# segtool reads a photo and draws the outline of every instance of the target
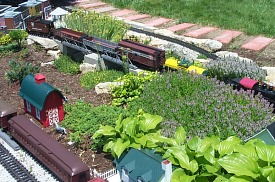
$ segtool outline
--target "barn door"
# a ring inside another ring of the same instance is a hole
[[[59,122],[58,109],[56,108],[52,109],[51,109],[48,111],[49,125],[51,125],[55,122],[58,123]]]

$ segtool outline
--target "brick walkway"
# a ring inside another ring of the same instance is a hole
[[[167,29],[175,33],[182,32],[182,35],[191,37],[196,38],[209,38],[209,35],[213,34],[210,38],[219,41],[224,44],[228,45],[238,38],[243,33],[239,31],[229,30],[222,30],[215,27],[205,27],[198,25],[186,22],[181,24],[173,24],[168,27],[164,25],[171,23],[171,19],[164,18],[160,17],[152,17],[147,14],[141,14],[132,10],[124,9],[120,10],[113,7],[105,3],[96,0],[78,0],[79,6],[85,9],[92,10],[101,13],[108,13],[112,16],[117,17],[122,17],[128,20],[139,22],[141,22],[148,26],[162,28],[163,25]],[[251,40],[242,43],[240,47],[244,49],[255,51],[259,52],[262,51],[270,44],[274,41],[274,39],[258,36],[260,37],[252,37]]]

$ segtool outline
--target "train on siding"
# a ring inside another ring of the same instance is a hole
[[[90,169],[84,162],[71,152],[66,149],[63,145],[59,143],[46,133],[39,127],[28,118],[23,115],[17,115],[17,112],[7,103],[4,100],[0,99],[0,124],[2,129],[6,130],[13,139],[14,139],[30,152],[42,163],[49,169],[61,180],[65,182],[86,182],[90,181]]]
[[[116,43],[99,38],[90,36],[84,33],[65,28],[61,28],[55,29],[54,26],[53,21],[45,20],[41,19],[41,17],[32,17],[27,20],[27,32],[31,34],[52,37],[61,41],[65,41],[68,43],[79,46],[97,53],[101,54],[103,58],[116,63],[122,63],[122,55],[128,54],[127,55],[130,63],[151,70],[161,70],[165,62],[165,51],[152,46],[147,45],[137,42],[126,39],[119,41],[121,42]]]

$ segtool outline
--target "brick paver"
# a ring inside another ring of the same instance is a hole
[[[125,19],[132,21],[139,20],[139,19],[143,19],[151,17],[150,15],[146,14],[136,14],[138,15],[133,15],[125,17]]]
[[[80,5],[82,7],[86,9],[93,8],[97,8],[98,7],[107,5],[107,3],[101,2],[94,2],[96,3],[92,3]]]
[[[120,17],[128,15],[134,13],[135,11],[127,9],[122,9],[124,10],[119,10],[112,13],[110,14],[113,16]]]
[[[169,22],[170,21],[172,20],[170,19],[162,18],[158,18],[158,19],[150,21],[143,23],[149,26],[155,27],[160,26],[164,24]]]
[[[238,31],[237,31],[226,30],[222,32],[222,34],[214,38],[214,40],[216,40],[222,43],[227,44],[229,43],[235,38],[242,34],[242,32]]]
[[[259,36],[255,38],[241,46],[242,48],[251,50],[255,51],[259,51],[263,49],[275,40],[273,39]]]
[[[110,6],[106,7],[100,8],[97,9],[94,9],[95,12],[100,13],[111,12],[109,11],[117,10],[117,8]]]
[[[187,29],[196,25],[197,24],[187,23],[181,23],[183,24],[179,24],[168,28],[167,29],[173,32],[175,32]]]
[[[198,38],[213,31],[217,30],[217,28],[211,27],[203,27],[198,29],[197,29],[184,34],[184,36],[190,36],[188,37]]]

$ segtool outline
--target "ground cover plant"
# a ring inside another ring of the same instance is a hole
[[[140,0],[129,1],[123,0],[102,0],[109,3],[121,8],[127,8],[134,9],[140,12],[150,14],[156,16],[160,16],[174,19],[179,21],[179,23],[186,22],[203,24],[204,25],[218,26],[218,27],[226,29],[233,29],[242,31],[249,35],[258,35],[273,36],[275,32],[272,19],[266,18],[267,17],[273,17],[274,12],[272,8],[269,7],[275,7],[275,2],[268,0],[258,1],[242,0],[244,1],[231,0],[226,2],[218,0],[183,0],[177,1],[155,0],[146,1]]]
[[[104,70],[100,71],[90,72],[83,74],[80,78],[80,85],[85,88],[87,89],[91,89],[93,88],[99,83],[107,82],[111,82],[123,76],[123,72],[122,71],[112,70]]]
[[[128,28],[129,28],[127,24],[122,21],[116,19],[107,15],[97,13],[93,11],[89,11],[79,10],[80,11],[75,11],[65,17],[64,21],[67,27],[71,28],[70,29],[78,31],[83,32],[91,36],[96,37],[102,38],[106,40],[110,40],[114,42],[118,42],[122,39]]]
[[[70,131],[70,140],[85,149],[91,149],[96,150],[100,148],[102,144],[101,144],[96,140],[90,140],[91,136],[95,133],[95,131],[99,129],[100,124],[114,126],[115,122],[119,115],[127,116],[127,111],[121,108],[112,106],[103,105],[95,107],[91,104],[83,101],[78,101],[78,102],[70,104],[65,105],[65,117],[61,124],[65,127]],[[87,145],[86,143],[88,139],[91,142]]]
[[[56,66],[58,70],[64,73],[71,74],[76,74],[80,73],[80,69],[79,67],[80,63],[76,62],[70,57],[67,55],[62,55],[54,61],[54,65]]]
[[[178,71],[176,72],[169,72],[157,77],[147,84],[145,84],[143,94],[137,99],[131,102],[127,107],[133,112],[141,108],[150,113],[159,115],[164,118],[163,131],[165,136],[171,136],[179,123],[184,127],[187,132],[187,136],[191,138],[195,136],[203,137],[215,134],[224,139],[233,135],[240,137],[242,139],[246,139],[252,136],[258,132],[264,127],[268,125],[272,122],[272,108],[270,107],[268,102],[259,95],[254,96],[249,92],[233,90],[231,86],[219,81],[215,79],[209,79],[203,76],[189,74],[183,71]],[[168,128],[165,126],[168,124],[174,127]]]
[[[171,182],[209,181],[266,181],[270,182],[275,180],[275,153],[274,155],[275,146],[270,146],[259,140],[252,140],[245,143],[237,137],[231,136],[222,141],[216,136],[206,137],[202,139],[197,136],[191,139],[186,139],[186,133],[183,127],[178,127],[175,133],[172,137],[165,137],[160,134],[160,124],[162,121],[162,117],[158,115],[152,115],[139,110],[136,115],[124,119],[120,116],[116,122],[116,126],[105,125],[101,125],[93,136],[93,140],[99,138],[107,142],[104,146],[103,150],[112,153],[113,157],[118,158],[131,148],[149,148],[162,155],[163,159],[167,159],[172,162],[175,168],[173,172]]]

